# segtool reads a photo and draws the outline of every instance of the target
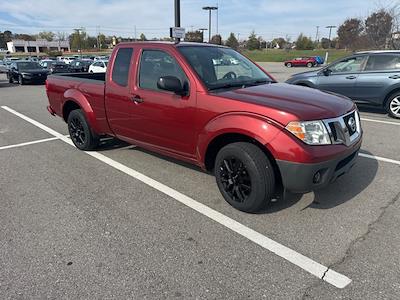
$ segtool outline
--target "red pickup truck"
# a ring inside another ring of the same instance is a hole
[[[140,43],[121,43],[113,50],[106,74],[69,74],[48,76],[46,87],[49,102],[48,111],[63,118],[67,124],[72,141],[80,150],[91,150],[96,148],[101,136],[111,136],[156,152],[195,164],[215,174],[218,187],[226,201],[239,210],[250,212],[258,211],[272,199],[281,188],[294,192],[306,192],[323,187],[348,171],[355,162],[361,145],[362,133],[358,111],[354,103],[342,96],[313,89],[276,82],[274,78],[254,63],[230,48],[205,44],[144,42]],[[219,60],[235,62],[230,64],[215,64]]]

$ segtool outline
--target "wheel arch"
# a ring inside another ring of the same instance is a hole
[[[392,96],[397,93],[400,93],[400,85],[399,85],[388,92],[383,102],[383,108],[386,108],[387,103]]]
[[[277,186],[282,186],[282,181],[281,174],[275,158],[272,153],[270,149],[256,138],[249,135],[243,133],[233,132],[227,132],[216,136],[211,140],[207,147],[204,158],[204,165],[206,170],[210,172],[214,169],[215,160],[218,153],[220,149],[229,144],[237,142],[245,142],[253,144],[257,146],[267,157],[271,163],[273,167],[274,172],[276,176],[276,180]]]
[[[69,113],[76,109],[80,109],[83,111],[86,118],[90,126],[95,133],[99,133],[99,129],[97,125],[95,114],[89,102],[85,96],[79,91],[74,89],[68,89],[64,94],[64,101],[62,107],[62,112],[63,118],[67,123]]]

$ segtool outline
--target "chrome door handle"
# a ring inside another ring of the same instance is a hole
[[[355,76],[347,76],[346,79],[348,79],[352,80],[358,78]]]
[[[139,95],[136,95],[132,96],[131,100],[135,103],[138,104],[145,102],[144,101]]]

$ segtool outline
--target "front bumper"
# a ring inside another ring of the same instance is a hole
[[[356,162],[361,144],[359,141],[356,148],[350,153],[346,152],[331,160],[317,163],[298,163],[289,161],[277,160],[277,162],[281,175],[284,188],[295,193],[304,193],[325,187],[350,170]]]

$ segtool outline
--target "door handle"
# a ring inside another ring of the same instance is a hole
[[[391,79],[400,79],[400,75],[393,75],[388,77]]]
[[[139,95],[136,95],[132,96],[131,100],[135,103],[138,104],[145,102],[144,101]]]
[[[350,75],[352,76],[347,76],[346,79],[348,79],[352,80],[358,78],[356,76]]]

